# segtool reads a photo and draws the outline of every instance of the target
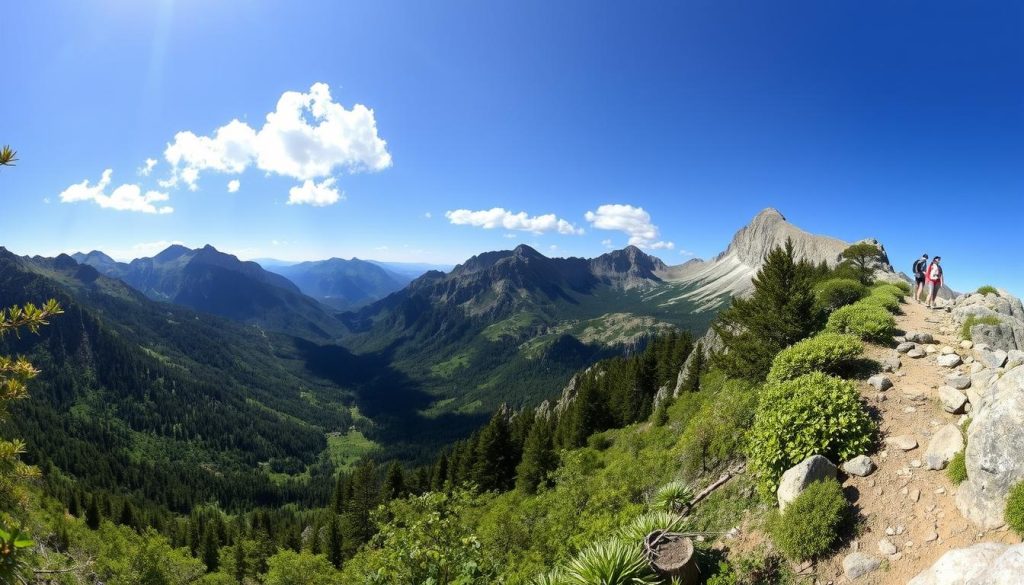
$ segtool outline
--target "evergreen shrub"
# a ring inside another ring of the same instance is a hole
[[[833,278],[819,283],[813,289],[817,305],[826,312],[831,312],[841,307],[854,303],[868,294],[868,288],[856,280],[845,278]]]
[[[947,474],[954,485],[959,485],[967,479],[967,472],[964,451],[960,451],[954,455],[947,467]]]
[[[773,498],[783,471],[813,455],[822,455],[833,461],[843,461],[870,451],[878,428],[861,403],[859,394],[853,383],[819,372],[813,372],[791,380],[767,384],[761,391],[753,425],[746,439],[748,461],[757,478],[759,491],[765,500]]]
[[[889,311],[878,305],[857,301],[859,302],[838,309],[830,315],[825,330],[832,332],[853,334],[865,340],[884,342],[889,342],[895,332],[895,320]]]
[[[961,337],[966,340],[972,340],[972,334],[971,329],[976,325],[999,325],[1002,321],[997,317],[991,315],[980,317],[973,315],[969,315],[965,320],[961,327]]]
[[[897,314],[900,310],[900,298],[889,291],[877,291],[872,293],[859,302],[864,304],[880,306],[890,313]]]
[[[783,513],[774,515],[769,521],[768,530],[777,548],[789,559],[795,561],[802,561],[819,557],[829,551],[837,540],[838,530],[848,514],[849,505],[838,482],[833,478],[811,484],[788,505]]]
[[[990,294],[994,294],[999,295],[998,290],[994,287],[990,285],[984,285],[977,288],[977,293],[985,295]]]
[[[827,332],[823,332],[797,343],[781,351],[774,359],[768,375],[768,382],[779,382],[795,378],[814,371],[838,374],[863,352],[863,343],[854,335]]]
[[[1005,511],[1005,518],[1006,524],[1020,536],[1024,537],[1024,482],[1020,482],[1011,488],[1008,498]]]

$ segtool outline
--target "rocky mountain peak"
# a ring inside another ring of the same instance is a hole
[[[824,261],[833,266],[839,262],[841,253],[849,244],[836,238],[811,234],[789,223],[780,212],[772,208],[766,208],[757,214],[750,223],[737,232],[725,252],[719,255],[715,260],[720,260],[731,255],[748,266],[759,267],[767,254],[775,248],[784,245],[787,239],[791,239],[797,256],[808,260],[816,264]]]
[[[172,244],[152,258],[156,261],[163,262],[172,261],[182,256],[182,255],[190,253],[192,250],[184,246],[176,244]]]

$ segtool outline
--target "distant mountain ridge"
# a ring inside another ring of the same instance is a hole
[[[77,253],[70,257],[77,261],[91,266],[104,275],[122,280],[151,299],[165,301],[244,322],[314,338],[333,338],[342,332],[341,324],[315,300],[303,294],[295,284],[283,276],[264,270],[258,263],[242,261],[235,256],[220,252],[209,245],[194,250],[180,245],[172,245],[151,258],[139,258],[127,263],[117,262],[101,252]]]
[[[295,284],[303,293],[339,310],[354,309],[380,299],[404,287],[411,281],[412,277],[386,269],[376,263],[355,258],[348,260],[337,258],[331,258],[326,260],[301,262],[289,265],[274,265],[267,267],[269,271],[285,277]]]

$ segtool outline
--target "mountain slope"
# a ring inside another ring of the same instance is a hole
[[[333,258],[326,260],[305,262],[284,266],[279,265],[270,267],[270,271],[285,277],[297,286],[303,293],[339,310],[354,309],[380,299],[406,286],[413,278],[386,269],[375,263],[354,258],[350,260]]]
[[[138,258],[129,263],[114,262],[100,251],[74,255],[76,259],[95,268],[104,275],[120,279],[152,299],[169,302],[243,322],[318,339],[330,339],[342,332],[341,324],[315,300],[304,295],[296,285],[283,276],[265,270],[256,262],[244,262],[232,255],[221,253],[210,245],[194,250],[178,245],[173,245],[151,258]]]

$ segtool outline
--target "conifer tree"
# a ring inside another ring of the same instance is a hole
[[[844,263],[855,271],[861,283],[869,286],[872,282],[872,277],[875,267],[884,259],[884,253],[877,245],[866,242],[862,242],[849,247],[842,252],[842,256],[845,260]]]
[[[564,448],[575,448],[584,446],[589,436],[594,433],[608,428],[608,416],[607,409],[602,396],[596,384],[589,384],[583,383],[574,399],[559,420],[557,432],[560,446]]]
[[[209,522],[203,536],[202,549],[202,559],[207,568],[207,572],[216,572],[219,567],[219,543],[216,532],[213,526]]]
[[[130,501],[126,500],[123,505],[118,523],[131,528],[136,528],[136,521],[133,507]]]
[[[433,491],[440,491],[444,489],[448,478],[449,459],[446,453],[442,453],[435,466],[434,465],[430,485],[430,489]]]
[[[516,487],[525,493],[534,494],[540,485],[549,485],[548,475],[558,466],[558,457],[554,449],[553,425],[552,416],[538,416],[534,422],[525,442],[522,459],[516,469],[517,476]]]
[[[348,483],[351,494],[347,499],[343,518],[344,522],[344,548],[347,555],[351,555],[363,544],[369,541],[374,532],[374,527],[371,517],[371,513],[377,506],[379,502],[379,486],[376,466],[372,460],[366,460],[356,468]]]
[[[86,511],[85,520],[86,518],[86,525],[93,530],[97,530],[100,526],[102,519],[97,498],[94,496],[90,498]]]
[[[339,473],[333,491],[331,503],[331,509],[336,514],[341,514],[344,509],[346,489],[346,475],[342,473]]]
[[[713,327],[722,340],[725,350],[716,354],[714,364],[730,376],[758,382],[764,380],[775,355],[784,348],[810,335],[819,327],[821,315],[816,308],[812,291],[812,265],[795,259],[792,241],[787,239],[786,244],[771,251],[754,279],[754,294],[749,298],[734,298],[731,306],[720,314]]]
[[[477,446],[473,471],[473,481],[481,491],[490,491],[494,490],[503,491],[511,489],[515,474],[515,466],[517,462],[513,458],[513,448],[509,424],[504,412],[500,410],[491,419],[487,426],[481,432]]]
[[[397,461],[392,461],[387,470],[382,490],[384,501],[388,501],[405,496],[406,488],[403,469]]]
[[[329,522],[328,529],[327,555],[328,559],[336,568],[340,569],[343,561],[343,542],[341,529],[337,515],[332,515]]]
[[[699,341],[691,354],[692,358],[684,374],[683,381],[680,387],[680,392],[696,392],[700,390],[700,376],[704,373],[705,367],[705,358],[702,345]]]
[[[233,575],[238,583],[243,583],[247,573],[247,561],[242,539],[240,534],[235,540],[233,555],[234,563],[234,570]]]

